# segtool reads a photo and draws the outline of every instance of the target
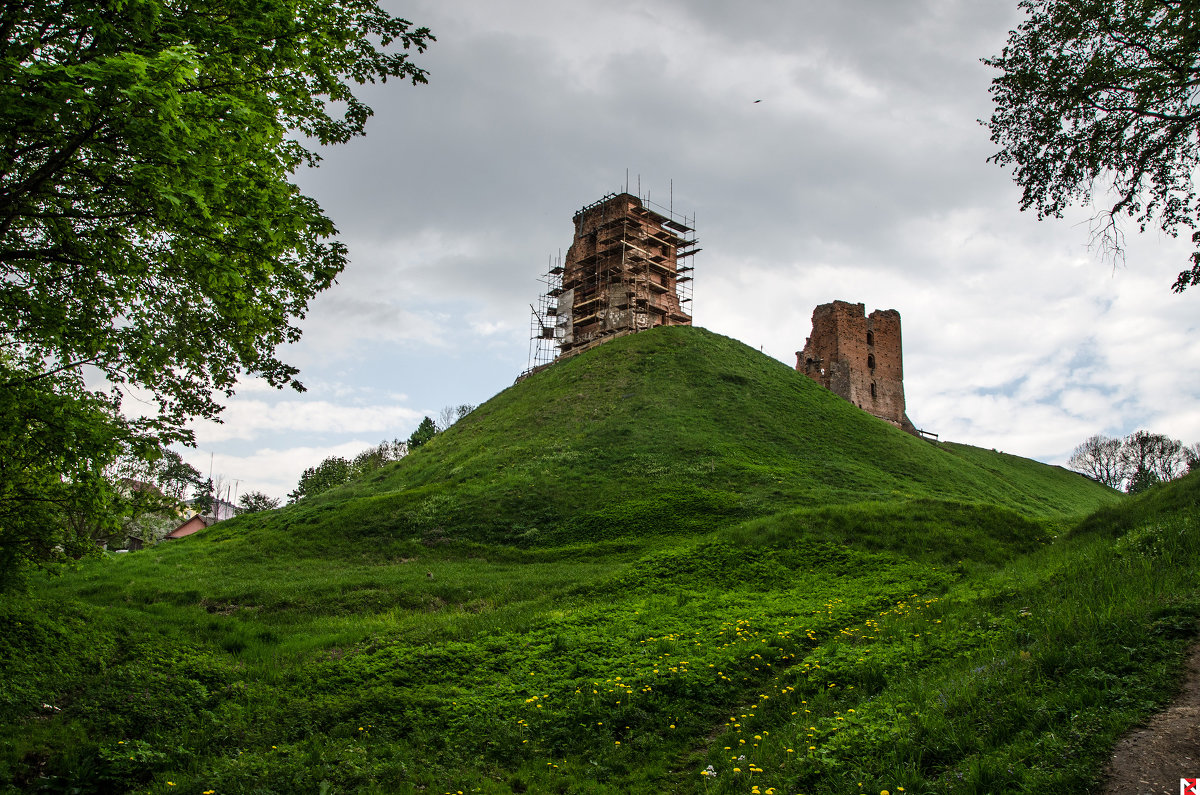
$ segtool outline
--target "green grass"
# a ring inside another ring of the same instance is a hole
[[[1168,700],[1200,613],[1200,475],[1127,499],[1061,469],[978,448],[919,441],[875,420],[744,345],[695,329],[666,329],[618,340],[559,364],[505,391],[417,453],[369,479],[289,509],[225,522],[179,543],[98,559],[0,601],[0,785],[13,791],[190,793],[397,792],[764,793],[1089,791],[1116,736]]]
[[[1044,517],[1083,513],[1115,500],[1114,493],[1073,473],[1016,457],[965,446],[924,442],[864,413],[781,363],[733,340],[697,328],[672,327],[624,337],[561,362],[500,393],[415,454],[363,481],[317,497],[287,523],[289,527],[313,527],[318,533],[380,535],[437,540],[444,537],[533,547],[629,535],[689,533],[798,507],[929,497],[992,504]]]

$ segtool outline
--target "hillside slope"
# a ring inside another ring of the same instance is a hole
[[[621,339],[561,363],[501,393],[423,449],[368,479],[286,509],[229,520],[178,543],[93,560],[0,601],[0,790],[94,793],[622,793],[1067,792],[1091,792],[1114,739],[1166,699],[1200,611],[1194,572],[1200,557],[1200,472],[1129,500],[1065,470],[978,448],[918,441],[864,414],[770,358],[710,332],[676,327]]]
[[[450,538],[527,545],[700,530],[797,507],[928,498],[992,504],[1042,517],[1084,513],[1117,498],[1110,490],[1062,469],[990,451],[916,439],[854,407],[793,370],[737,341],[698,328],[673,326],[621,338],[561,362],[505,390],[411,456],[366,480],[306,501],[293,520],[345,533],[383,533],[396,537]]]

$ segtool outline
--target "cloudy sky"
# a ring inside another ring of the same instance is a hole
[[[695,217],[703,252],[696,257],[694,321],[793,365],[816,305],[839,298],[902,314],[908,412],[917,425],[948,438],[1060,464],[1084,437],[1150,428],[1190,442],[1200,440],[1198,289],[1176,296],[1168,288],[1187,261],[1188,245],[1157,234],[1129,235],[1126,261],[1116,266],[1089,248],[1092,209],[1044,223],[1018,209],[1019,192],[1003,170],[985,161],[994,150],[978,120],[990,116],[990,71],[979,59],[997,53],[1020,17],[1015,0],[745,0],[737,4],[707,0],[403,0],[388,9],[432,30],[439,40],[415,60],[430,73],[425,87],[391,82],[362,92],[375,111],[365,138],[325,151],[323,167],[297,177],[333,218],[351,251],[351,263],[336,285],[312,304],[303,341],[283,352],[309,389],[302,396],[247,383],[229,403],[224,424],[197,427],[198,448],[185,455],[198,468],[282,498],[306,468],[333,454],[352,455],[384,439],[407,438],[421,418],[451,404],[484,402],[528,365],[530,311],[549,257],[570,245],[574,211],[629,182],[632,190]]]

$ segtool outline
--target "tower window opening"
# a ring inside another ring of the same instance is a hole
[[[875,363],[875,358],[873,354],[869,354],[867,358],[867,362],[868,368],[872,370],[875,369],[876,364]]]
[[[872,399],[875,399],[877,396],[877,390],[876,385],[873,381],[870,385],[870,394]]]
[[[868,346],[874,346],[874,336],[872,331],[866,331],[866,339]]]

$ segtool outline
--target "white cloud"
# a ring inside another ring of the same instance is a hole
[[[269,433],[324,434],[399,434],[398,429],[413,426],[427,413],[398,405],[379,405],[359,406],[334,403],[322,400],[287,400],[272,402],[250,399],[230,401],[222,414],[223,424],[205,423],[196,425],[197,444],[204,446],[234,440],[253,440]]]

